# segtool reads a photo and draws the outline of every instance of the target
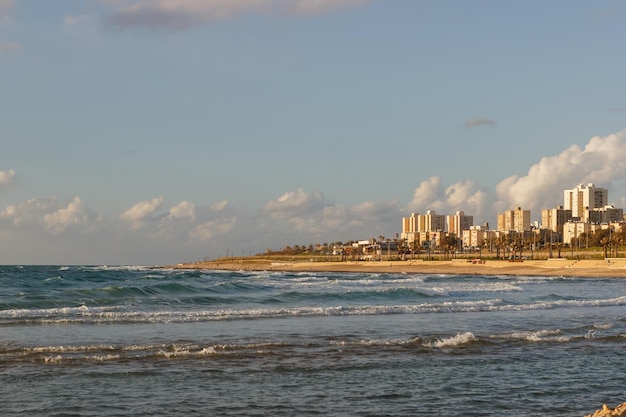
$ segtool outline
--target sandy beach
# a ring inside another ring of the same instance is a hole
[[[183,269],[261,270],[288,271],[345,272],[388,273],[451,274],[556,276],[579,277],[626,277],[626,258],[582,260],[562,258],[557,258],[538,260],[509,261],[505,260],[492,260],[480,261],[464,259],[445,260],[369,261],[327,262],[293,260],[293,261],[284,260],[280,261],[256,258],[251,258],[180,264],[169,267]]]

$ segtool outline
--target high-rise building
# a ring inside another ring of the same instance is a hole
[[[530,210],[522,210],[521,207],[518,207],[514,210],[509,210],[502,213],[498,214],[498,223],[497,231],[512,231],[521,232],[530,230]]]
[[[428,232],[443,232],[445,229],[445,215],[437,215],[434,210],[428,210],[424,215],[412,213],[410,217],[406,217],[402,218],[402,232],[401,237],[410,243],[416,240],[420,242],[422,241],[422,235],[419,233]]]
[[[420,215],[416,213],[412,213],[410,217],[402,217],[402,234],[414,233],[420,230],[419,221],[419,217]]]
[[[552,209],[546,209],[542,210],[542,226],[544,229],[548,229],[558,233],[563,233],[563,225],[567,222],[572,219],[572,214],[571,210],[566,210],[561,205],[556,208]]]
[[[586,211],[603,208],[608,205],[608,190],[603,188],[596,187],[593,183],[586,184],[588,185],[580,184],[570,190],[564,190],[564,210],[571,210],[571,214],[572,218],[578,219],[583,221],[587,221],[586,216]]]
[[[425,220],[425,231],[445,231],[445,215],[437,215],[434,210],[428,210],[424,216]]]
[[[404,217],[402,220],[402,233],[412,233],[426,231],[443,231],[445,227],[445,215],[437,215],[434,210],[428,210],[424,215],[412,213],[410,217]]]
[[[585,213],[585,222],[598,224],[603,223],[611,223],[623,221],[623,209],[614,207],[610,205],[601,208],[597,208],[592,210],[587,210]]]
[[[478,248],[482,247],[485,242],[494,232],[489,230],[486,226],[471,226],[468,230],[463,230],[462,235],[462,241],[464,247],[469,247]]]
[[[465,215],[463,211],[458,211],[453,215],[447,216],[447,231],[453,234],[458,237],[463,237],[463,230],[469,230],[472,225],[473,227],[473,216]]]

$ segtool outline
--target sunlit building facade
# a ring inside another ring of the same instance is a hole
[[[608,189],[596,187],[593,183],[585,184],[580,184],[570,190],[564,190],[564,209],[571,210],[571,218],[586,222],[589,222],[588,212],[597,209],[602,209],[608,205]]]
[[[513,210],[509,210],[502,213],[498,214],[497,231],[511,231],[522,232],[531,230],[530,214],[530,210],[522,210],[520,206]]]

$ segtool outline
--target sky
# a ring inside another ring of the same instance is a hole
[[[563,190],[588,182],[609,190],[609,204],[626,208],[626,1],[553,0],[549,1],[449,0],[0,0],[0,264],[107,264],[160,265],[260,253],[281,247],[394,236],[401,231],[401,217],[430,210],[450,215],[459,210],[474,216],[474,223],[496,225],[497,213],[519,207],[531,210],[531,220],[540,220],[542,209],[563,205]]]

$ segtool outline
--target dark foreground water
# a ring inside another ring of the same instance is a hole
[[[432,275],[185,271],[161,270],[138,267],[32,267],[0,266],[0,416],[421,416],[441,415],[452,416],[583,416],[606,402],[612,405],[626,400],[626,281],[618,279]]]

